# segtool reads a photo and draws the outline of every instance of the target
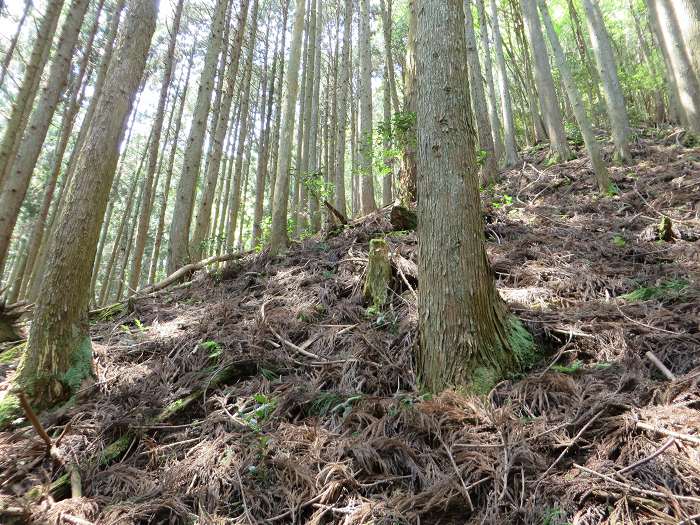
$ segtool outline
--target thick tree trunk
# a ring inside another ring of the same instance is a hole
[[[66,212],[59,217],[55,237],[51,245],[47,270],[36,305],[27,348],[16,379],[17,383],[39,408],[49,406],[74,393],[85,378],[92,374],[92,360],[87,311],[89,300],[90,276],[102,220],[116,166],[120,140],[144,67],[157,17],[157,3],[153,0],[129,0],[126,24],[117,52],[115,66],[110,68],[104,92],[95,112],[95,119],[78,159],[75,180],[67,199]]]
[[[566,60],[565,54],[553,25],[544,0],[538,0],[541,15],[554,55],[556,62],[576,119],[579,125],[592,165],[598,186],[600,191],[604,193],[611,189],[611,183],[608,171],[600,155],[600,149],[595,137],[590,119],[586,113],[584,104]]]
[[[527,29],[534,60],[534,71],[544,117],[550,141],[550,150],[553,161],[565,161],[569,159],[570,153],[564,128],[562,115],[557,98],[545,44],[537,11],[536,0],[522,0],[521,4],[524,21]]]
[[[281,124],[277,175],[275,184],[270,251],[273,255],[278,253],[286,247],[288,242],[287,229],[287,217],[289,189],[289,171],[291,163],[291,151],[295,120],[295,109],[299,86],[299,69],[301,54],[305,4],[304,0],[296,0],[290,54],[287,70],[287,90]]]
[[[476,162],[475,137],[470,110],[463,11],[460,0],[423,0],[418,15],[418,154],[418,179],[419,296],[418,300],[420,344],[416,358],[419,378],[424,387],[434,392],[453,386],[464,386],[477,392],[488,392],[505,374],[518,368],[514,335],[527,334],[514,318],[510,318],[496,290],[485,252]],[[531,338],[523,336],[528,348],[532,343]]]
[[[54,113],[67,84],[73,52],[77,44],[81,26],[89,4],[89,0],[73,0],[62,28],[57,49],[50,68],[48,77],[37,106],[31,115],[28,125],[28,131],[20,142],[15,157],[9,156],[5,172],[0,189],[0,273],[1,273],[21,206],[28,188]]]
[[[189,261],[189,241],[192,212],[200,169],[203,148],[219,56],[221,50],[228,0],[217,0],[216,8],[199,85],[199,89],[185,154],[183,167],[177,189],[170,231],[170,242],[168,246],[168,273],[172,273]]]
[[[623,163],[631,160],[630,143],[631,132],[622,89],[617,72],[617,66],[609,36],[605,27],[601,11],[595,0],[583,0],[593,50],[602,84],[609,119],[611,124],[613,140],[616,150],[616,158]]]

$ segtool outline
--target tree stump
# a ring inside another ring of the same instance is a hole
[[[394,230],[397,231],[416,230],[418,221],[416,213],[402,206],[395,206],[391,208],[390,217],[390,221]]]
[[[381,310],[387,302],[391,278],[391,264],[389,258],[388,246],[385,240],[381,239],[371,239],[370,244],[368,269],[363,291],[364,298],[371,306],[377,310]]]

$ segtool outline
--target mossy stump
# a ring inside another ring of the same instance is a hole
[[[373,308],[379,311],[383,308],[388,299],[388,292],[391,280],[391,264],[389,258],[388,245],[384,239],[371,239],[369,247],[368,268],[363,290],[363,295],[366,302]]]

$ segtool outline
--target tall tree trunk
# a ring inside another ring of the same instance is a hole
[[[424,387],[436,393],[444,388],[463,385],[472,390],[486,393],[507,373],[518,368],[515,337],[519,336],[530,346],[531,340],[515,318],[510,317],[496,290],[485,252],[477,172],[474,130],[470,110],[463,9],[460,0],[423,0],[418,15],[418,164],[418,180],[419,294],[418,301],[420,344],[416,357],[418,375]]]
[[[218,61],[222,45],[228,0],[217,0],[215,14],[213,19],[203,68],[199,84],[199,89],[192,122],[185,152],[184,163],[177,189],[170,231],[170,242],[168,246],[168,273],[172,273],[190,260],[189,247],[190,225],[197,184],[199,177],[202,154]]]
[[[54,150],[51,162],[51,170],[44,189],[41,208],[35,221],[27,248],[26,267],[23,272],[17,291],[21,296],[25,294],[37,260],[40,247],[44,239],[44,231],[55,190],[61,171],[64,156],[70,140],[77,115],[82,105],[86,89],[90,83],[92,68],[90,61],[104,1],[100,1],[95,12],[93,24],[83,51],[83,55],[71,94],[64,108],[59,138]]]
[[[179,106],[173,135],[171,148],[168,157],[168,164],[166,170],[166,177],[164,180],[159,209],[158,222],[156,230],[151,258],[151,264],[149,270],[149,283],[153,283],[155,279],[158,262],[160,261],[160,252],[165,224],[165,216],[167,208],[176,154],[177,154],[179,134],[182,126],[183,116],[195,51],[197,44],[195,41],[189,55],[189,60],[180,98]]]
[[[492,23],[493,27],[493,36],[498,74],[499,91],[503,116],[505,157],[507,166],[515,166],[520,160],[518,155],[515,135],[516,133],[506,65],[498,16],[496,0],[491,0],[490,2]]]
[[[283,110],[282,92],[285,69],[285,59],[289,4],[290,0],[282,0],[283,17],[282,26],[282,40],[280,53],[277,59],[280,65],[276,82],[275,119],[274,129],[271,142],[270,189],[268,199],[268,213],[272,216],[275,198],[276,180],[279,162],[279,147],[281,127],[281,118]]]
[[[143,182],[144,186],[134,248],[133,262],[129,278],[129,290],[138,290],[146,241],[152,210],[151,190],[156,171],[166,104],[172,77],[173,66],[175,59],[175,51],[182,15],[184,0],[178,0],[173,17],[172,27],[170,29],[170,39],[164,59],[164,66],[158,103],[155,114],[146,175]]]
[[[38,159],[54,113],[67,84],[71,61],[78,39],[83,19],[89,4],[89,0],[73,0],[62,28],[57,49],[50,68],[49,74],[40,99],[29,120],[28,131],[20,142],[15,158],[9,156],[4,175],[0,178],[3,182],[0,186],[0,275],[2,270],[19,212],[31,180],[35,165]]]
[[[299,194],[296,215],[296,232],[299,236],[308,228],[308,183],[310,159],[309,152],[311,141],[316,139],[311,137],[311,122],[314,106],[318,106],[318,100],[314,98],[315,73],[317,10],[318,0],[312,0],[308,17],[308,23],[306,56],[304,64],[304,84],[302,95],[304,100],[303,111],[300,117],[303,119],[299,129],[303,129],[301,147],[297,153],[298,159],[296,176]]]
[[[0,188],[2,188],[4,180],[12,166],[16,152],[22,137],[36,97],[43,70],[48,59],[54,34],[56,30],[64,0],[50,0],[37,31],[41,38],[36,38],[32,50],[19,90],[13,102],[11,113],[6,123],[0,146]]]
[[[287,246],[288,241],[287,230],[287,218],[289,187],[289,171],[291,163],[291,151],[295,120],[295,107],[297,99],[299,86],[299,65],[300,65],[305,4],[304,0],[296,0],[290,54],[287,70],[287,90],[282,117],[279,147],[277,175],[275,185],[275,193],[272,214],[272,227],[270,243],[270,253],[276,255]]]
[[[570,153],[564,128],[562,115],[557,98],[545,44],[537,11],[535,0],[522,0],[521,4],[523,16],[534,58],[534,72],[550,143],[550,152],[553,162],[569,160]]]
[[[365,215],[374,211],[377,207],[375,202],[373,168],[373,119],[371,78],[372,74],[371,47],[371,33],[369,9],[369,0],[360,0],[360,22],[359,45],[360,67],[360,143],[359,151],[360,155],[362,211]]]
[[[345,0],[344,5],[343,39],[342,58],[340,69],[341,74],[337,98],[337,108],[338,112],[334,175],[335,191],[335,206],[343,215],[347,215],[347,209],[345,187],[345,162],[348,109],[348,95],[350,91],[351,77],[351,44],[353,11],[352,0]]]
[[[2,64],[0,66],[0,88],[4,88],[5,77],[9,68],[20,36],[26,19],[29,13],[32,8],[33,0],[25,0],[25,6],[21,16],[17,25],[17,28],[5,53]]]
[[[475,118],[480,148],[485,154],[481,171],[481,180],[485,183],[495,181],[498,171],[497,164],[498,158],[495,149],[489,111],[483,111],[487,106],[486,98],[483,87],[481,66],[476,42],[471,5],[471,0],[465,0],[464,4],[465,20],[465,41],[466,45],[470,94],[473,101],[472,105]]]
[[[257,33],[258,7],[258,0],[253,0],[253,5],[251,13],[251,22],[244,77],[242,81],[241,108],[240,126],[237,145],[236,160],[233,182],[233,196],[229,218],[230,223],[228,227],[227,238],[233,247],[238,216],[241,200],[241,192],[243,176],[243,164],[246,145],[249,139],[248,134],[250,123],[254,122],[254,118],[250,118],[254,112],[255,104],[251,105],[250,96],[252,81],[253,58]]]
[[[391,99],[393,106],[393,112],[401,112],[402,110],[399,100],[396,84],[394,66],[394,62],[392,44],[392,0],[380,0],[380,8],[382,19],[382,23],[384,38],[386,63],[387,65],[388,81]]]
[[[561,77],[565,87],[576,119],[579,125],[592,165],[599,189],[603,193],[611,190],[611,183],[608,171],[600,155],[600,149],[593,131],[591,122],[587,115],[583,101],[567,63],[564,51],[560,43],[549,14],[548,8],[543,0],[538,0],[541,15]]]
[[[488,30],[488,25],[485,13],[484,0],[475,0],[479,20],[481,45],[483,54],[483,64],[484,68],[483,72],[486,80],[487,94],[486,100],[493,138],[497,164],[503,158],[504,146],[501,131],[501,127],[496,97],[491,54],[491,45]]]
[[[157,17],[157,2],[153,0],[129,0],[126,24],[117,52],[115,67],[110,68],[104,93],[95,112],[95,119],[78,160],[75,180],[68,197],[66,212],[59,217],[55,237],[52,242],[47,270],[36,305],[27,348],[15,380],[38,408],[50,406],[76,392],[83,379],[92,374],[92,356],[87,313],[91,271],[100,229],[100,223],[104,214],[116,165],[121,137],[145,64]]]
[[[687,54],[696,78],[700,81],[700,2],[697,0],[672,0],[672,5],[677,17],[678,22]]]
[[[202,259],[202,248],[210,227],[211,212],[214,195],[219,177],[221,161],[226,134],[228,130],[232,103],[234,96],[235,82],[237,78],[240,64],[240,59],[248,13],[249,1],[244,0],[241,5],[235,39],[231,46],[231,53],[230,63],[226,71],[226,91],[223,97],[213,143],[212,156],[203,190],[199,202],[194,231],[190,244],[190,249],[194,256],[194,260]]]
[[[609,36],[605,27],[601,11],[595,0],[583,0],[590,37],[603,88],[603,93],[612,130],[612,136],[616,151],[616,159],[622,162],[631,161],[630,141],[631,129],[626,109],[624,96],[617,72],[617,66]]]
[[[673,77],[678,92],[677,97],[683,123],[693,132],[700,133],[700,83],[698,78],[694,73],[690,59],[687,54],[676,12],[672,8],[668,1],[658,0],[647,0],[652,27],[659,33],[659,38],[667,63],[668,74]]]
[[[404,113],[408,118],[403,134],[401,163],[399,175],[399,197],[404,207],[417,200],[417,176],[415,144],[415,136],[416,132],[414,118],[416,114],[416,99],[417,95],[416,82],[416,12],[415,0],[409,0],[409,23],[406,52],[404,76]]]
[[[278,64],[277,56],[279,52],[279,40],[276,40],[273,56],[273,61],[271,73],[268,69],[267,59],[265,63],[263,89],[263,118],[261,118],[260,136],[261,150],[258,155],[258,162],[256,170],[256,188],[252,229],[252,247],[257,246],[262,239],[262,230],[263,208],[268,171],[268,166],[270,154],[270,145],[273,102],[275,94],[275,87],[276,71]]]
[[[312,233],[317,233],[321,228],[321,220],[318,190],[321,175],[318,156],[320,99],[321,61],[321,55],[323,8],[323,3],[316,0],[317,4],[316,21],[314,31],[315,36],[314,51],[315,56],[312,89],[312,104],[308,137],[307,171],[312,182],[312,186],[308,191],[310,226]]]

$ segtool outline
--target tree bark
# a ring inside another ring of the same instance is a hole
[[[123,129],[142,75],[157,17],[157,2],[153,0],[129,0],[126,24],[117,52],[115,66],[110,68],[104,92],[96,109],[93,123],[77,163],[75,180],[67,199],[66,212],[59,217],[55,236],[51,246],[47,270],[36,305],[27,348],[15,381],[39,409],[47,407],[73,394],[85,378],[92,374],[92,356],[87,314],[91,271],[99,234],[101,221],[104,214],[115,169]]]
[[[601,11],[595,0],[583,0],[590,37],[598,70],[603,87],[603,93],[612,130],[612,136],[616,151],[615,157],[621,162],[627,162],[631,160],[630,141],[631,129],[626,109],[624,96],[617,72],[617,66],[609,36],[605,27]]]
[[[2,64],[0,67],[0,88],[3,88],[6,75],[12,60],[14,53],[16,47],[26,19],[29,13],[32,8],[33,0],[25,0],[25,6],[19,21],[15,32],[5,53]]]
[[[219,56],[221,50],[228,0],[217,0],[216,8],[199,85],[199,89],[192,122],[185,152],[184,163],[177,189],[170,231],[170,242],[168,248],[168,273],[172,273],[180,266],[189,262],[189,241],[192,212],[200,169],[203,148]]]
[[[416,360],[420,383],[431,392],[438,392],[447,387],[464,386],[478,392],[488,392],[504,374],[517,368],[518,362],[514,352],[513,333],[515,324],[497,293],[485,252],[478,183],[474,132],[470,110],[463,11],[460,0],[423,0],[418,15],[418,146],[418,185],[419,291],[418,302],[420,342]]]
[[[473,17],[471,7],[471,0],[465,0],[464,4],[465,20],[465,33],[470,93],[473,100],[472,106],[475,117],[480,149],[485,153],[481,171],[481,179],[484,184],[495,180],[498,172],[497,164],[498,158],[495,148],[489,112],[484,110],[487,106],[486,98],[483,87],[481,67],[473,24]]]
[[[369,9],[369,0],[360,0],[360,22],[359,45],[360,67],[360,148],[361,192],[362,212],[366,215],[377,209],[374,193],[373,160],[373,119],[371,78],[372,72],[371,49],[371,33]]]
[[[550,141],[550,152],[553,162],[569,160],[570,153],[564,128],[562,115],[557,98],[545,44],[537,11],[535,0],[522,0],[521,4],[523,17],[528,34],[535,64],[534,71],[544,117]]]
[[[29,186],[35,165],[38,159],[54,113],[67,84],[73,52],[78,42],[81,25],[89,4],[89,0],[73,0],[62,28],[57,49],[50,68],[47,80],[36,108],[31,114],[28,125],[28,131],[19,143],[16,156],[10,156],[5,166],[5,171],[0,188],[0,273],[1,273],[21,206]]]
[[[416,30],[416,12],[415,0],[409,0],[409,25],[407,41],[404,76],[404,113],[409,124],[404,131],[403,144],[399,177],[399,198],[404,207],[417,200],[417,176],[415,144],[416,131],[415,126],[416,104]]]
[[[611,183],[608,171],[600,155],[600,149],[595,137],[590,119],[586,113],[582,98],[567,64],[565,54],[555,30],[544,0],[538,0],[541,15],[554,55],[556,62],[576,119],[579,125],[593,168],[599,190],[604,193],[610,191]]]
[[[498,81],[502,112],[503,116],[505,157],[506,165],[510,167],[516,165],[520,160],[517,150],[516,137],[516,133],[506,65],[498,16],[496,0],[490,1],[492,23],[493,27],[493,36],[498,74]]]
[[[347,210],[345,186],[345,160],[348,112],[348,95],[350,90],[351,76],[351,46],[353,13],[352,0],[345,0],[344,5],[343,40],[341,69],[341,75],[338,88],[337,99],[337,108],[338,112],[334,175],[335,193],[335,208],[343,215],[347,215]]]
[[[287,70],[287,90],[282,117],[279,147],[277,175],[275,185],[275,193],[272,214],[272,227],[270,243],[270,253],[276,255],[287,246],[288,241],[287,230],[287,217],[289,189],[289,171],[291,163],[291,157],[292,139],[295,121],[295,107],[297,99],[299,86],[299,69],[301,54],[305,4],[304,0],[296,0],[290,54]]]

